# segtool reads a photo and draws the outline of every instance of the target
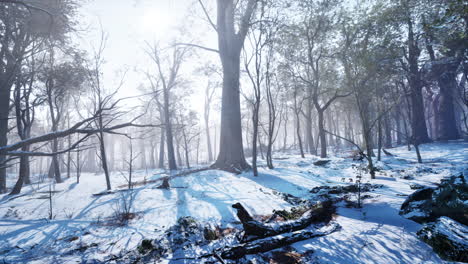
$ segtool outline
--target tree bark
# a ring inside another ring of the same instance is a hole
[[[168,87],[164,87],[163,91],[164,101],[164,112],[165,128],[166,140],[167,150],[169,169],[172,170],[177,170],[177,166],[176,164],[174,147],[173,142],[173,137],[171,120],[170,115],[171,115],[169,107],[169,94]]]
[[[439,139],[444,140],[454,140],[460,138],[455,117],[455,111],[454,107],[455,103],[453,98],[453,94],[457,87],[456,73],[456,69],[459,63],[453,63],[457,66],[447,65],[446,70],[441,75],[438,80],[438,84],[440,89],[439,111],[438,125],[438,133]]]
[[[308,95],[309,97],[307,101],[306,123],[306,128],[307,146],[308,150],[311,155],[317,155],[317,151],[315,148],[312,130],[312,107],[313,107],[311,95],[312,97],[312,95],[310,91],[312,89],[309,89],[309,93]]]
[[[333,223],[330,225],[317,230],[303,230],[292,232],[287,234],[279,235],[258,240],[239,245],[225,249],[221,254],[221,257],[225,259],[238,259],[243,257],[249,254],[255,254],[265,252],[286,246],[296,242],[327,235],[339,230],[340,226],[335,223]]]
[[[318,116],[318,122],[319,134],[321,150],[321,154],[320,157],[322,158],[326,158],[327,156],[327,146],[325,130],[324,125],[324,113],[323,111],[319,111],[317,112]]]
[[[164,128],[161,128],[160,142],[159,149],[158,167],[158,168],[163,169],[164,169],[164,165],[165,147],[165,132]]]
[[[235,32],[234,20],[235,6],[233,0],[217,0],[217,25],[219,54],[223,69],[223,84],[222,95],[221,118],[220,151],[214,167],[231,171],[239,172],[250,168],[245,159],[242,140],[242,131],[240,105],[239,77],[240,73],[240,54],[249,26],[251,17],[256,5],[256,0],[248,0],[246,11],[242,16],[239,32]]]
[[[415,39],[413,29],[413,20],[409,17],[407,18],[408,30],[408,63],[409,67],[408,76],[408,81],[410,88],[411,92],[410,96],[411,102],[411,109],[412,113],[411,116],[412,134],[414,139],[418,144],[423,143],[427,143],[431,141],[428,135],[424,111],[424,107],[422,93],[422,86],[421,73],[419,69],[418,60],[421,52]]]
[[[237,215],[243,226],[245,233],[244,237],[253,236],[257,239],[277,235],[283,233],[299,230],[305,228],[313,223],[323,222],[330,222],[332,215],[335,211],[332,201],[326,201],[305,212],[301,217],[295,220],[276,223],[264,223],[253,219],[253,218],[243,206],[239,202],[231,206],[237,210]]]

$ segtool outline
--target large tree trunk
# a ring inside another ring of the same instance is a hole
[[[167,152],[169,167],[170,170],[177,170],[177,166],[176,164],[174,147],[173,143],[173,139],[172,126],[170,116],[171,115],[169,105],[169,90],[168,92],[167,88],[163,89],[164,99],[164,112],[165,130],[166,138]]]
[[[240,54],[249,25],[250,18],[255,8],[256,0],[249,0],[245,12],[242,17],[242,22],[238,33],[235,32],[234,20],[235,6],[233,0],[217,0],[217,23],[219,54],[222,63],[223,71],[223,86],[222,95],[221,118],[220,151],[214,167],[238,172],[250,168],[249,164],[246,162],[243,150],[239,84],[240,66]]]
[[[6,76],[1,76],[0,83],[0,147],[6,146],[8,142],[7,138],[8,130],[8,123],[9,111],[10,99],[11,83]],[[6,182],[6,165],[5,163],[6,159],[6,155],[2,155],[2,153],[0,150],[0,193],[4,193],[7,191]]]
[[[412,119],[411,123],[412,127],[412,133],[414,140],[418,142],[418,144],[422,143],[426,143],[431,141],[428,135],[426,123],[425,118],[422,91],[420,87],[416,86],[416,89],[412,87],[411,98],[411,102],[412,106],[411,107],[412,113],[411,115]]]
[[[215,166],[218,168],[236,171],[242,171],[250,167],[247,163],[244,156],[242,140],[242,132],[240,106],[239,80],[240,54],[221,54],[221,58],[223,66],[223,85],[222,96],[221,119],[220,150]],[[229,53],[235,53],[238,51],[232,51]]]
[[[407,18],[408,30],[408,63],[409,67],[408,76],[408,81],[411,91],[410,100],[411,98],[411,117],[412,133],[413,139],[417,144],[430,142],[431,141],[428,135],[424,111],[424,107],[422,93],[422,85],[421,74],[419,67],[418,60],[421,52],[415,39],[413,29],[413,22],[410,17]]]
[[[444,140],[451,140],[458,139],[460,136],[458,132],[457,123],[456,124],[453,94],[457,87],[456,75],[455,70],[457,68],[449,65],[447,71],[440,75],[438,82],[440,90],[439,112],[438,125],[438,131],[439,139]]]
[[[20,194],[23,184],[30,184],[30,179],[29,174],[30,176],[30,170],[29,157],[27,156],[21,156],[20,158],[20,162],[19,167],[20,165],[19,172],[17,182],[16,181],[15,185],[10,193],[10,195]],[[22,151],[29,151],[29,146],[22,147]]]

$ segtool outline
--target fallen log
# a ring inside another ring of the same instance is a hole
[[[302,230],[289,233],[261,239],[242,244],[224,249],[220,256],[224,259],[238,259],[244,257],[245,255],[261,253],[286,246],[296,242],[318,237],[324,236],[332,233],[340,229],[341,227],[338,223],[333,223],[329,225],[317,230]]]
[[[157,183],[163,181],[161,182],[172,180],[172,179],[187,176],[191,174],[209,170],[212,168],[208,167],[204,167],[202,168],[201,168],[190,170],[183,171],[179,173],[173,175],[167,176],[163,176],[163,177],[152,180],[147,180],[139,181],[132,183],[132,187],[143,186],[149,184]],[[118,186],[118,188],[125,188],[129,185],[126,184]]]
[[[331,220],[332,214],[336,211],[331,200],[319,203],[309,210],[306,211],[301,217],[296,220],[287,221],[278,223],[265,223],[255,220],[244,207],[239,202],[231,206],[237,210],[237,215],[243,226],[245,232],[244,237],[253,236],[256,238],[262,238],[303,229],[314,223],[323,222],[327,223]]]
[[[387,156],[394,156],[392,153],[382,148],[383,153]]]

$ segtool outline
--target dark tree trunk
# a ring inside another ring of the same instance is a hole
[[[227,54],[225,55],[221,54],[223,65],[223,85],[222,96],[221,119],[220,150],[215,166],[219,168],[237,171],[242,171],[250,167],[247,163],[244,156],[242,140],[242,131],[240,107],[239,78],[240,59],[239,58],[240,54]]]
[[[7,76],[1,76],[0,83],[0,147],[6,146],[8,142],[7,133],[8,135],[8,119],[9,115],[10,95],[11,88],[12,84],[9,80],[5,78]],[[0,193],[4,193],[7,191],[6,182],[6,166],[5,162],[7,157],[0,152]]]
[[[398,111],[395,111],[395,117],[394,115],[395,120],[396,130],[396,143],[398,146],[402,144],[402,137],[401,135],[403,132],[401,128],[401,114],[400,110],[396,110]]]
[[[56,183],[62,183],[61,175],[60,170],[60,166],[59,159],[58,155],[54,155],[53,154],[52,159],[49,169],[49,178],[55,178]],[[52,152],[57,152],[58,150],[58,140],[56,139],[54,139],[52,145]]]
[[[104,171],[106,182],[106,184],[107,190],[111,190],[110,174],[109,171],[108,167],[107,158],[104,139],[104,133],[101,131],[99,134],[100,147],[100,151],[102,167]],[[100,121],[102,125],[102,118]]]
[[[161,129],[161,133],[159,149],[159,155],[158,164],[158,168],[163,169],[164,169],[164,165],[165,147],[165,131],[162,127]]]
[[[391,148],[392,146],[392,141],[391,124],[390,119],[388,116],[388,114],[387,113],[384,117],[384,126],[385,136],[384,147],[387,148]]]
[[[312,130],[312,107],[313,107],[311,98],[310,97],[307,101],[307,105],[306,122],[306,132],[307,142],[307,146],[309,153],[313,155],[317,155],[317,151],[315,147]],[[311,92],[309,92],[309,96],[311,97]]]
[[[240,104],[239,78],[240,72],[240,54],[249,26],[250,19],[255,8],[256,4],[256,0],[249,0],[245,11],[241,18],[241,24],[237,33],[235,31],[234,21],[235,5],[233,0],[217,0],[217,26],[219,54],[223,69],[223,84],[222,95],[221,118],[220,151],[214,167],[239,172],[250,168],[249,164],[246,162],[243,150]]]
[[[17,181],[14,186],[10,194],[11,195],[19,194],[21,191],[23,184],[30,184],[30,179],[29,174],[30,176],[30,170],[29,157],[27,156],[21,156],[20,159],[20,165],[18,177]],[[22,147],[22,151],[29,151],[29,146]]]
[[[317,112],[318,116],[318,122],[319,134],[321,150],[321,158],[326,158],[327,156],[327,146],[325,130],[324,125],[324,113],[323,111],[319,111]]]
[[[455,103],[453,98],[453,94],[457,87],[456,74],[454,70],[448,70],[442,74],[439,79],[438,82],[440,90],[439,112],[438,125],[438,133],[439,139],[444,140],[452,140],[460,138],[455,117],[455,111],[454,107]]]
[[[177,170],[177,166],[176,164],[174,147],[173,142],[173,137],[171,120],[170,116],[171,114],[169,106],[169,92],[167,87],[163,89],[164,101],[164,114],[165,128],[166,140],[167,150],[169,169],[172,170]]]
[[[408,27],[408,67],[409,65],[408,74],[408,81],[411,92],[410,96],[411,104],[411,116],[412,134],[414,139],[417,144],[430,142],[431,141],[428,135],[424,111],[424,107],[422,93],[422,86],[421,73],[419,69],[418,60],[421,52],[415,39],[413,29],[413,22],[410,17],[407,19]]]
[[[183,166],[182,157],[180,151],[180,145],[179,141],[176,141],[175,153],[177,158],[177,163],[180,165],[178,166]]]

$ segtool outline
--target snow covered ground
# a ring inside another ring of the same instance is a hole
[[[83,174],[78,185],[73,178],[52,186],[53,219],[49,220],[49,183],[40,183],[24,187],[22,194],[17,196],[0,196],[0,261],[7,263],[98,263],[121,251],[134,249],[144,239],[155,239],[176,222],[179,217],[191,216],[198,220],[208,222],[224,227],[238,225],[238,220],[231,205],[240,201],[253,215],[269,215],[274,210],[291,208],[291,204],[284,200],[280,193],[290,194],[301,198],[314,200],[314,194],[309,191],[314,187],[350,184],[350,178],[355,180],[355,171],[352,167],[353,162],[348,153],[342,153],[330,158],[331,162],[323,168],[312,164],[318,157],[308,156],[304,159],[292,154],[276,154],[275,169],[260,168],[258,178],[248,173],[237,175],[221,171],[207,170],[171,180],[171,190],[156,189],[160,182],[135,187],[134,211],[139,214],[125,226],[116,225],[111,219],[126,192],[118,191],[111,194],[97,196],[93,195],[105,191],[105,180],[102,174]],[[383,156],[383,161],[376,164],[382,169],[377,174],[377,178],[371,182],[368,175],[364,175],[364,181],[384,186],[368,193],[372,198],[365,199],[363,208],[359,209],[342,206],[338,208],[336,221],[342,226],[341,230],[330,235],[293,244],[293,248],[299,252],[309,252],[313,249],[312,260],[316,263],[445,263],[430,248],[416,237],[416,231],[422,226],[398,215],[398,211],[406,196],[414,191],[409,186],[415,184],[428,186],[439,182],[441,178],[468,170],[468,142],[452,142],[421,145],[423,164],[417,164],[415,152],[402,147],[388,150],[395,156]],[[161,171],[135,171],[135,181],[152,180],[167,174]],[[123,189],[127,181],[118,173],[112,173],[112,184],[115,189]],[[162,263],[185,263],[168,259]]]

